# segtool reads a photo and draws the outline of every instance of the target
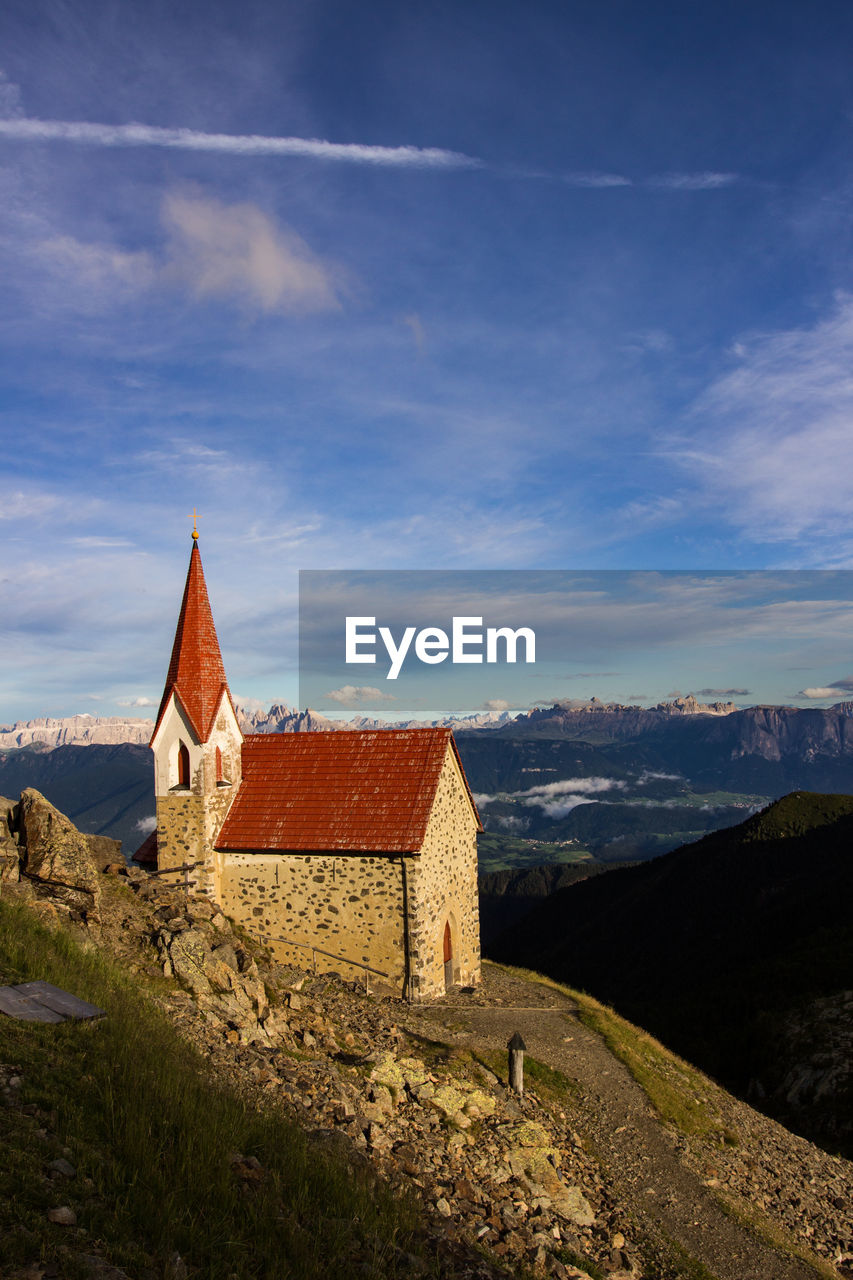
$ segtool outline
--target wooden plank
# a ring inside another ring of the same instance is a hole
[[[0,992],[0,1012],[18,1020],[43,1022],[48,1023],[58,1023],[66,1020],[64,1015],[49,1008],[45,1005],[11,987],[1,987]]]
[[[17,985],[16,991],[37,1001],[48,1009],[69,1019],[79,1020],[105,1016],[105,1011],[43,980],[39,980]]]

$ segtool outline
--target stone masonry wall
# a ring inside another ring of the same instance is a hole
[[[452,748],[448,747],[420,856],[409,859],[410,942],[413,976],[413,994],[416,998],[440,995],[445,991],[443,946],[445,923],[450,922],[455,983],[474,986],[480,979],[480,958],[476,826],[463,779]]]
[[[196,740],[192,729],[173,696],[163,718],[154,744],[158,853],[158,870],[200,862],[206,863],[188,873],[189,888],[216,895],[211,850],[241,780],[240,730],[229,702],[223,696],[208,740],[200,745]],[[188,788],[177,786],[177,753],[181,742],[188,748],[190,759],[190,780]],[[221,751],[223,781],[217,782],[216,749]]]
[[[217,853],[217,892],[224,911],[271,947],[276,960],[322,971],[336,971],[350,979],[364,977],[363,964],[381,972],[367,976],[371,988],[401,996],[405,986],[402,872],[400,856],[320,853],[245,854]]]

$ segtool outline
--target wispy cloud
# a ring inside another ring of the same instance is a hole
[[[849,514],[853,500],[853,435],[849,429],[853,413],[853,299],[842,294],[830,314],[812,326],[754,335],[734,346],[732,368],[712,383],[693,408],[684,440],[672,442],[663,450],[690,472],[698,485],[697,500],[712,503],[734,524],[762,542],[797,541],[801,552],[804,538],[833,539],[833,556],[849,532]]]
[[[565,779],[502,795],[478,794],[475,798],[478,805],[482,807],[499,800],[519,800],[524,806],[541,809],[544,815],[555,820],[565,817],[573,809],[584,804],[597,803],[595,796],[608,791],[626,789],[626,783],[620,779],[597,777]]]
[[[96,243],[84,243],[69,235],[60,235],[40,242],[35,251],[42,262],[78,292],[99,298],[105,291],[131,293],[150,286],[154,281],[155,267],[150,255],[144,252],[126,252],[115,246]]]
[[[647,185],[672,190],[696,191],[715,190],[730,186],[739,181],[739,175],[730,172],[701,171],[703,172],[675,172],[655,176],[647,180]]]
[[[697,691],[699,696],[708,697],[744,697],[749,696],[751,691],[745,688],[702,688]]]
[[[844,698],[845,694],[844,690],[833,687],[809,687],[798,692],[795,696],[798,698],[803,698],[811,700],[820,700],[832,698]]]
[[[336,143],[325,140],[283,136],[220,134],[181,128],[166,128],[136,123],[110,125],[95,123],[14,117],[0,120],[0,136],[30,142],[60,142],[105,148],[150,147],[250,156],[306,157],[326,161],[365,165],[405,168],[470,169],[483,167],[483,162],[475,157],[440,148],[421,148],[407,145],[393,147],[354,143]]]
[[[69,539],[71,545],[86,550],[101,550],[107,548],[126,548],[134,545],[130,540],[122,538],[117,538],[104,535],[86,535]]]
[[[169,273],[183,280],[197,298],[230,296],[240,298],[264,311],[313,312],[339,309],[340,282],[334,269],[321,261],[300,236],[249,202],[228,205],[205,195],[172,193],[164,199],[163,218],[171,236]]]
[[[495,168],[480,157],[441,147],[393,146],[359,143],[337,143],[326,139],[271,135],[214,133],[182,127],[169,128],[134,122],[114,125],[93,122],[40,119],[21,115],[18,86],[0,82],[0,137],[23,142],[59,143],[100,148],[155,148],[251,157],[307,158],[327,162],[402,169],[483,170]],[[737,173],[709,171],[664,173],[637,182],[623,174],[591,170],[554,173],[501,165],[499,170],[512,176],[547,180],[578,189],[617,189],[643,185],[665,189],[699,191],[721,189],[739,181]]]
[[[599,189],[622,188],[634,185],[629,177],[619,174],[592,172],[573,172],[561,175],[559,180],[565,185],[578,188]]]
[[[393,701],[397,700],[394,696],[383,692],[376,687],[344,685],[340,688],[326,692],[325,696],[343,706],[352,708],[365,705],[370,705],[378,702]]]

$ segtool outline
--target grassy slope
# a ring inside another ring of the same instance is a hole
[[[83,1273],[73,1254],[99,1252],[136,1275],[169,1276],[169,1258],[180,1253],[193,1275],[225,1280],[261,1277],[326,1277],[355,1257],[368,1262],[367,1274],[395,1275],[394,1241],[408,1243],[416,1219],[412,1208],[391,1197],[374,1179],[356,1174],[342,1158],[321,1157],[283,1115],[267,1109],[263,1115],[208,1076],[203,1059],[180,1039],[166,1018],[119,968],[94,950],[83,950],[71,936],[44,928],[25,907],[0,900],[0,985],[44,977],[107,1010],[107,1017],[94,1024],[39,1025],[0,1017],[0,1062],[16,1068],[23,1080],[20,1106],[0,1107],[0,1273],[37,1260],[63,1260],[64,1274]],[[44,1177],[47,1163],[65,1153],[77,1169],[76,1178],[56,1183]],[[228,1156],[235,1152],[256,1157],[263,1169],[254,1179],[236,1177]],[[77,1213],[78,1228],[49,1224],[47,1210],[67,1204]]]

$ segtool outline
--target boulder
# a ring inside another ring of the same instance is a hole
[[[16,837],[18,803],[0,796],[0,881],[19,881],[20,852]]]
[[[18,816],[19,840],[23,850],[22,873],[34,884],[39,896],[52,898],[55,902],[80,912],[87,918],[97,919],[100,894],[98,872],[90,851],[89,838],[82,833],[37,790],[29,788],[22,792]]]

